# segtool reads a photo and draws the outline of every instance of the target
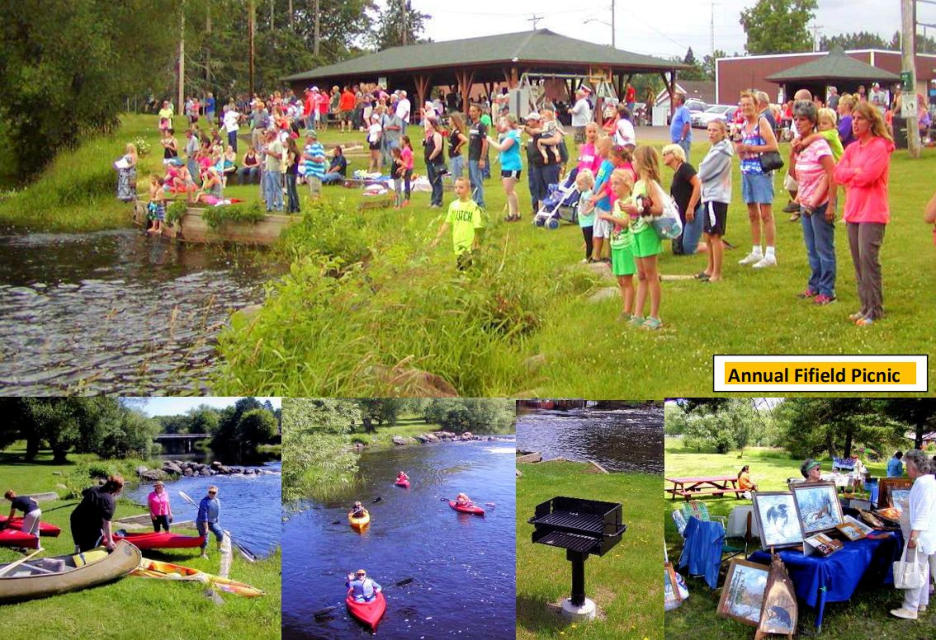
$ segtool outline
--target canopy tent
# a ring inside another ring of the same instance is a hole
[[[464,104],[468,104],[470,88],[476,83],[485,84],[490,94],[495,83],[506,82],[509,88],[516,88],[523,74],[574,74],[592,83],[611,81],[620,96],[623,92],[624,82],[635,73],[659,73],[668,87],[672,90],[678,70],[688,68],[682,64],[563,36],[546,29],[396,47],[284,77],[297,93],[313,84],[327,85],[377,81],[386,78],[388,88],[414,88],[419,105],[423,104],[433,86],[447,85],[461,94]],[[570,84],[570,94],[575,90]]]
[[[835,86],[840,93],[846,92],[853,93],[862,85],[869,86],[872,82],[887,83],[900,82],[900,76],[865,63],[846,54],[840,49],[836,49],[821,58],[807,62],[768,76],[766,79],[783,87],[784,96],[789,100],[798,89],[809,89],[814,96],[822,96],[825,100],[827,86]]]

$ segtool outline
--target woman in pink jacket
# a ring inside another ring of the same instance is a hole
[[[848,146],[834,172],[836,183],[844,185],[846,193],[844,215],[855,272],[861,309],[848,317],[859,326],[869,326],[883,315],[883,297],[879,253],[889,218],[888,193],[888,178],[891,154],[895,147],[881,115],[874,106],[862,101],[854,108],[852,125],[856,141]]]
[[[169,524],[173,518],[169,496],[165,490],[163,482],[157,481],[154,485],[154,490],[148,495],[148,504],[150,511],[151,518],[155,532],[160,532],[160,525],[169,533]]]

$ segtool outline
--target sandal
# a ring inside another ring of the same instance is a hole
[[[711,277],[710,274],[708,274],[704,272],[700,272],[693,277],[696,279],[705,282],[709,281]]]
[[[644,324],[645,320],[644,318],[638,315],[633,315],[628,322],[629,325],[636,327],[640,327]]]
[[[648,317],[641,326],[642,329],[651,330],[658,330],[662,327],[662,322],[660,319],[652,317]]]

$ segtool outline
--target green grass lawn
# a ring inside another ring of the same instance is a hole
[[[928,353],[931,309],[920,292],[928,290],[934,249],[929,231],[920,218],[931,193],[935,151],[927,148],[919,161],[898,150],[893,156],[890,186],[892,219],[881,254],[888,317],[869,328],[857,328],[845,320],[859,306],[844,225],[837,226],[838,303],[819,308],[795,297],[806,285],[808,268],[800,226],[777,214],[778,267],[759,271],[736,264],[750,249],[750,235],[737,167],[734,171],[734,200],[729,209],[727,238],[739,248],[726,253],[725,279],[717,284],[675,279],[663,282],[661,332],[636,331],[617,322],[620,304],[615,296],[591,303],[590,298],[599,289],[615,286],[609,278],[579,263],[583,257],[581,231],[571,224],[552,232],[532,225],[526,175],[518,186],[523,222],[503,223],[505,200],[496,162],[485,190],[489,223],[477,272],[457,272],[447,237],[435,250],[428,247],[444,214],[428,208],[428,193],[415,193],[409,208],[359,211],[360,190],[326,186],[322,205],[313,205],[302,189],[304,223],[293,227],[279,249],[293,263],[289,273],[272,285],[265,308],[252,319],[236,317],[218,343],[224,361],[212,387],[219,393],[351,397],[391,395],[424,396],[430,393],[409,374],[437,376],[463,396],[493,397],[554,396],[606,398],[658,398],[711,394],[713,353],[822,354]],[[36,184],[0,203],[0,224],[35,230],[82,230],[129,225],[129,208],[112,197],[117,178],[111,166],[128,141],[142,134],[154,151],[141,162],[140,177],[162,166],[155,116],[126,115],[119,131],[62,154]],[[691,275],[704,268],[706,256],[676,257],[665,251],[659,263],[663,275]],[[325,145],[363,143],[363,133],[321,132]],[[257,186],[230,186],[226,195],[254,201],[260,196]],[[418,126],[409,128],[416,150],[416,174],[424,173]],[[350,170],[367,167],[366,151],[349,151]],[[709,145],[702,140],[693,145],[691,159],[697,165]],[[778,174],[776,209],[786,203]],[[929,372],[930,387],[936,387],[936,373]],[[663,168],[665,186],[672,172]]]
[[[662,638],[662,569],[659,545],[662,528],[659,521],[661,479],[658,475],[633,473],[607,474],[587,473],[585,464],[562,462],[517,465],[523,474],[517,481],[517,639],[522,640],[555,638],[592,640],[629,638],[640,639]],[[546,609],[548,605],[569,597],[571,584],[571,566],[561,549],[531,543],[532,525],[527,523],[537,504],[556,496],[577,497],[623,503],[623,522],[629,526],[619,544],[603,557],[590,557],[585,564],[585,594],[597,603],[600,618],[587,623],[566,623],[556,614]]]
[[[155,636],[174,640],[230,638],[264,638],[272,640],[280,638],[280,556],[278,552],[252,565],[235,554],[230,576],[264,590],[266,595],[259,598],[245,598],[223,594],[223,604],[218,605],[205,595],[204,587],[194,584],[128,576],[110,584],[42,599],[0,606],[0,610],[18,625],[24,620],[32,620],[29,636],[40,638],[147,640]],[[14,488],[20,494],[64,490],[55,486],[76,464],[53,465],[50,454],[44,452],[31,464],[19,462],[18,452],[0,452],[0,488]],[[63,528],[60,537],[42,537],[43,557],[70,554],[74,550],[68,519],[78,501],[70,499],[42,502],[43,520]],[[148,557],[184,565],[212,573],[218,573],[218,553],[212,550],[208,560],[199,559],[199,549],[145,551]],[[119,499],[116,518],[143,513],[144,509],[125,499]],[[11,562],[23,556],[11,550],[0,547],[0,563]],[[88,461],[89,456],[71,454],[69,458],[77,462]],[[8,502],[3,500],[0,510],[6,516]],[[195,535],[194,531],[178,530],[182,533]]]
[[[889,609],[900,607],[903,595],[891,586],[861,586],[850,601],[826,604],[821,638],[851,640],[857,638],[896,638],[919,639],[936,637],[936,614],[931,613],[916,623],[895,619],[888,614]],[[665,476],[669,477],[736,474],[743,464],[750,465],[752,478],[761,491],[785,491],[787,478],[800,476],[799,467],[801,460],[793,459],[784,450],[765,448],[747,448],[741,458],[736,450],[725,454],[685,449],[680,438],[666,438]],[[701,578],[686,578],[691,596],[680,608],[665,614],[666,637],[699,640],[718,640],[749,639],[752,635],[752,627],[715,615],[721,590],[711,590]],[[671,511],[684,503],[680,498],[674,501],[666,499],[665,532],[668,553],[671,561],[677,562],[682,549],[682,542],[671,516]],[[733,498],[706,498],[702,500],[712,514],[727,516],[733,507],[750,504],[750,500],[737,500]],[[799,613],[799,627],[802,632],[814,629],[815,611],[801,603]],[[885,476],[886,462],[866,463],[872,476]],[[749,555],[761,547],[757,538],[748,546]],[[831,460],[823,459],[823,471],[831,471]],[[724,580],[725,562],[720,580]]]

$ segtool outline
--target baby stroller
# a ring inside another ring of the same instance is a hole
[[[577,224],[577,207],[581,194],[577,189],[575,180],[577,172],[577,168],[571,171],[563,183],[551,184],[547,186],[547,195],[540,203],[540,210],[535,214],[533,222],[536,226],[545,227],[549,229],[558,229],[561,219],[573,224]]]

